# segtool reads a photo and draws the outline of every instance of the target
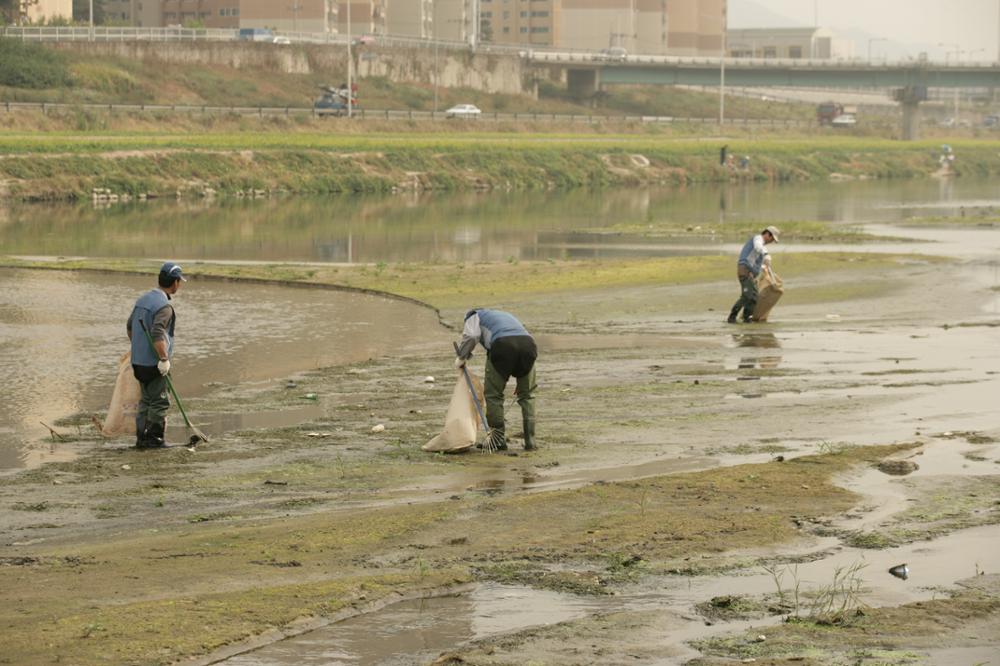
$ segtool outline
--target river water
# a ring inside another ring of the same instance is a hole
[[[865,182],[560,192],[382,196],[223,202],[157,202],[101,208],[61,205],[0,207],[0,253],[9,256],[171,258],[183,264],[203,260],[251,262],[327,262],[474,261],[602,256],[652,256],[733,251],[731,243],[646,241],[636,236],[587,233],[619,224],[634,228],[663,219],[697,225],[709,222],[739,225],[797,220],[819,220],[848,225],[893,223],[914,215],[955,215],[1000,209],[1000,186],[990,180],[965,179],[952,181]],[[186,285],[179,295],[179,393],[192,396],[206,391],[210,382],[272,381],[313,367],[354,362],[437,339],[442,332],[433,311],[404,301],[335,291],[201,281]],[[124,323],[136,295],[153,286],[153,277],[0,269],[4,287],[0,292],[0,470],[31,466],[67,455],[67,449],[43,446],[45,421],[106,407],[116,360],[125,349]],[[926,241],[945,249],[996,257],[998,231],[992,228],[967,232],[984,236],[956,249],[947,243],[952,235],[939,229],[920,230]],[[253,427],[254,415],[241,415],[211,428]],[[284,418],[309,419],[308,410]],[[795,250],[795,243],[782,243],[782,251]]]

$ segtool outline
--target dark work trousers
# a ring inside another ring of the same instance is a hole
[[[756,278],[748,272],[744,275],[742,274],[738,275],[741,288],[741,297],[734,305],[731,311],[731,317],[735,317],[742,308],[743,311],[743,320],[746,321],[751,318],[755,310],[758,298],[758,291],[756,283]]]
[[[503,393],[507,383],[511,376],[516,378],[518,402],[524,419],[533,421],[535,416],[534,401],[534,392],[536,387],[534,367],[537,356],[537,348],[532,336],[508,336],[494,341],[487,355],[487,361],[485,370],[484,395],[486,403],[486,416],[490,429],[504,430],[504,408]]]
[[[145,366],[133,365],[133,374],[139,382],[141,387],[141,396],[136,415],[136,428],[137,436],[142,436],[150,427],[155,427],[162,434],[166,417],[170,405],[167,390],[167,380],[159,371],[156,366]]]

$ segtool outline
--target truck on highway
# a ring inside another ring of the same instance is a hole
[[[820,125],[831,126],[850,126],[856,124],[857,120],[857,107],[845,105],[832,101],[820,103],[817,107],[817,120]]]
[[[359,109],[357,98],[357,86],[353,84],[353,90],[349,91],[346,84],[341,84],[340,88],[327,85],[320,87],[322,93],[319,98],[315,100],[313,108],[316,115],[321,116],[328,115],[341,116],[348,114],[348,99],[352,110]]]

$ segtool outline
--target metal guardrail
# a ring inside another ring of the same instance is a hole
[[[718,122],[717,118],[628,115],[539,113],[532,112],[516,113],[484,112],[477,118],[463,119],[451,119],[445,111],[432,111],[356,108],[353,113],[357,120],[403,120],[436,121],[451,120],[521,122],[575,122],[593,124],[613,122],[638,122],[654,124],[714,124]],[[33,111],[45,114],[58,111],[85,111],[140,113],[218,114],[265,117],[286,116],[307,117],[326,117],[334,115],[311,107],[269,107],[147,104],[76,104],[33,102],[0,102],[0,112],[12,113]],[[728,124],[750,126],[775,127],[817,127],[817,122],[810,120],[780,119],[726,118]]]

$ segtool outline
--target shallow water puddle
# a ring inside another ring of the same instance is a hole
[[[446,333],[432,310],[396,299],[332,290],[193,279],[185,285],[175,300],[178,317],[174,380],[182,400],[209,394],[217,386],[273,381],[309,369],[361,362],[384,354],[403,353],[442,341]],[[34,466],[55,458],[33,443],[48,434],[40,424],[78,412],[98,413],[107,408],[119,357],[129,348],[124,325],[136,297],[156,283],[145,276],[0,269],[5,288],[0,295],[0,371],[5,379],[3,398],[0,402],[0,470]],[[231,414],[198,426],[208,434],[253,427],[279,427],[314,418],[309,405],[283,413]],[[73,459],[76,449],[72,443],[56,446],[60,459]],[[175,426],[181,422],[179,413],[170,417]]]
[[[378,664],[383,665],[425,663],[463,642],[537,626],[548,625],[583,617],[607,605],[598,600],[521,587],[482,584],[467,594],[397,603],[377,612],[360,616],[223,661],[231,666],[300,666],[319,665],[328,666]]]
[[[677,576],[648,580],[610,599],[588,598],[521,587],[484,584],[463,595],[403,602],[240,655],[222,662],[234,666],[409,664],[430,662],[440,654],[472,640],[581,618],[594,613],[621,610],[660,610],[673,612],[689,621],[661,637],[664,644],[675,644],[715,634],[778,623],[781,616],[709,625],[692,611],[695,605],[721,595],[759,596],[776,593],[775,577],[761,569],[725,576]],[[955,532],[945,538],[879,551],[839,548],[832,538],[819,546],[835,552],[823,559],[783,568],[782,587],[790,599],[794,585],[800,584],[802,595],[831,585],[836,570],[863,564],[858,575],[864,582],[861,599],[870,606],[895,605],[934,598],[957,581],[989,568],[996,547],[996,527],[990,526]],[[889,575],[888,568],[906,562],[910,569],[910,579],[901,580]],[[808,614],[808,601],[803,601],[800,613]]]

